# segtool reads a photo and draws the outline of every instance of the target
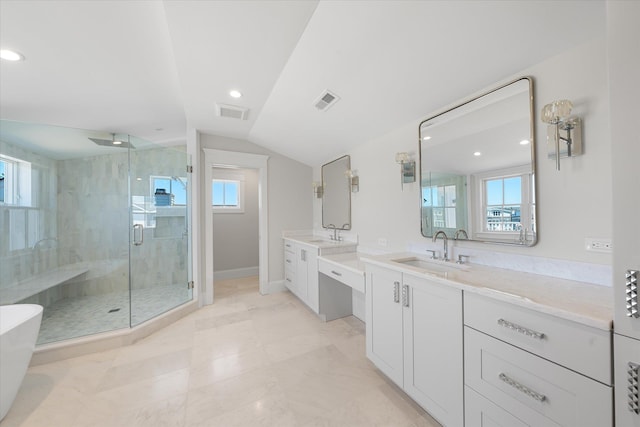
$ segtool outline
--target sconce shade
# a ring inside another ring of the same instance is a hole
[[[572,102],[568,100],[558,100],[544,106],[541,112],[541,120],[545,123],[551,124],[555,124],[567,118],[571,113],[573,106]]]
[[[405,163],[409,161],[409,156],[407,152],[397,152],[396,155],[395,159],[396,163]]]

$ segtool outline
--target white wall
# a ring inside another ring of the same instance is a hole
[[[311,229],[313,213],[312,208],[312,168],[306,165],[247,141],[243,140],[208,134],[200,133],[200,148],[206,148],[264,155],[269,156],[268,163],[268,187],[269,197],[268,216],[269,224],[268,228],[269,256],[268,264],[269,268],[269,282],[283,281],[283,251],[282,232],[288,230]],[[200,200],[205,200],[202,192]]]
[[[539,229],[538,244],[530,248],[501,246],[458,241],[455,245],[534,256],[610,265],[612,255],[585,251],[584,237],[611,238],[611,147],[609,136],[607,62],[604,36],[501,80],[488,88],[479,88],[478,94],[521,76],[532,76],[534,80],[535,129],[537,150],[538,225]],[[395,152],[406,151],[417,155],[419,122],[438,113],[425,111],[423,116],[388,134],[364,143],[346,154],[350,154],[352,167],[360,177],[360,191],[352,196],[352,214],[353,232],[358,234],[361,251],[405,251],[409,245],[416,243],[430,244],[431,240],[420,236],[419,183],[406,184],[403,192],[400,188],[400,171],[395,159]],[[574,101],[574,112],[583,117],[584,156],[563,160],[561,171],[556,171],[554,162],[546,158],[546,126],[537,117],[543,105],[557,99],[565,98]],[[314,228],[321,228],[321,204],[314,202]],[[314,180],[319,180],[321,165],[314,165]],[[387,246],[379,245],[379,239],[387,239]],[[443,106],[441,111],[453,106]]]
[[[258,175],[257,170],[249,169],[235,169],[230,171],[226,169],[214,168],[214,178],[221,178],[226,177],[225,173],[231,172],[241,178],[244,193],[243,212],[218,213],[214,212],[213,218],[214,230],[213,242],[214,256],[214,272],[242,269],[253,268],[257,271],[259,263],[258,237],[259,233],[258,226]],[[219,170],[223,175],[215,173]]]

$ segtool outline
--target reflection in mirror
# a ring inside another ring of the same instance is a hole
[[[534,153],[532,79],[522,78],[426,120],[420,124],[421,228],[423,236],[430,237],[442,229],[449,238],[531,246],[536,243],[537,235],[535,208],[535,164]]]
[[[350,177],[349,173],[350,169],[350,156],[346,155],[322,166],[321,171],[323,188],[322,221],[323,228],[335,228],[339,230],[351,230],[351,194]]]

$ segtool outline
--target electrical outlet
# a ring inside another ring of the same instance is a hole
[[[599,238],[586,238],[585,241],[586,250],[591,251],[597,252],[612,253],[612,243],[611,239]]]
[[[387,239],[385,238],[379,238],[378,241],[378,245],[383,247],[387,247],[388,243]]]

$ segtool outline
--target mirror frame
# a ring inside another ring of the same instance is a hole
[[[345,155],[332,161],[322,165],[321,170],[321,179],[323,188],[322,201],[322,228],[330,228],[327,226],[332,225],[339,230],[351,230],[351,187],[348,178],[345,173],[346,172],[351,169],[350,160],[350,155]],[[339,226],[335,224],[325,224],[325,219],[326,199],[327,193],[325,175],[325,167],[344,160],[346,160],[346,169],[339,174],[344,178],[345,187],[347,195],[346,200],[346,211],[347,222]]]
[[[431,120],[438,118],[459,108],[467,105],[484,97],[520,81],[528,81],[529,103],[529,126],[531,159],[530,164],[532,173],[534,177],[532,184],[532,189],[531,196],[536,202],[532,210],[533,217],[535,218],[535,233],[532,241],[515,241],[511,242],[502,240],[474,239],[465,239],[466,241],[497,244],[512,245],[530,247],[535,245],[538,240],[539,231],[538,208],[537,204],[538,198],[538,187],[535,176],[537,175],[536,154],[535,127],[534,93],[533,78],[528,76],[514,79],[493,89],[471,98],[426,119],[421,121],[418,126],[418,156],[420,163],[419,173],[420,227],[422,236],[426,238],[432,238],[433,236],[425,234],[423,216],[422,189],[423,175],[422,160],[423,162],[422,143],[422,132],[423,124]],[[472,198],[468,192],[467,199]],[[467,186],[472,185],[467,182]],[[473,220],[469,217],[468,221]]]

